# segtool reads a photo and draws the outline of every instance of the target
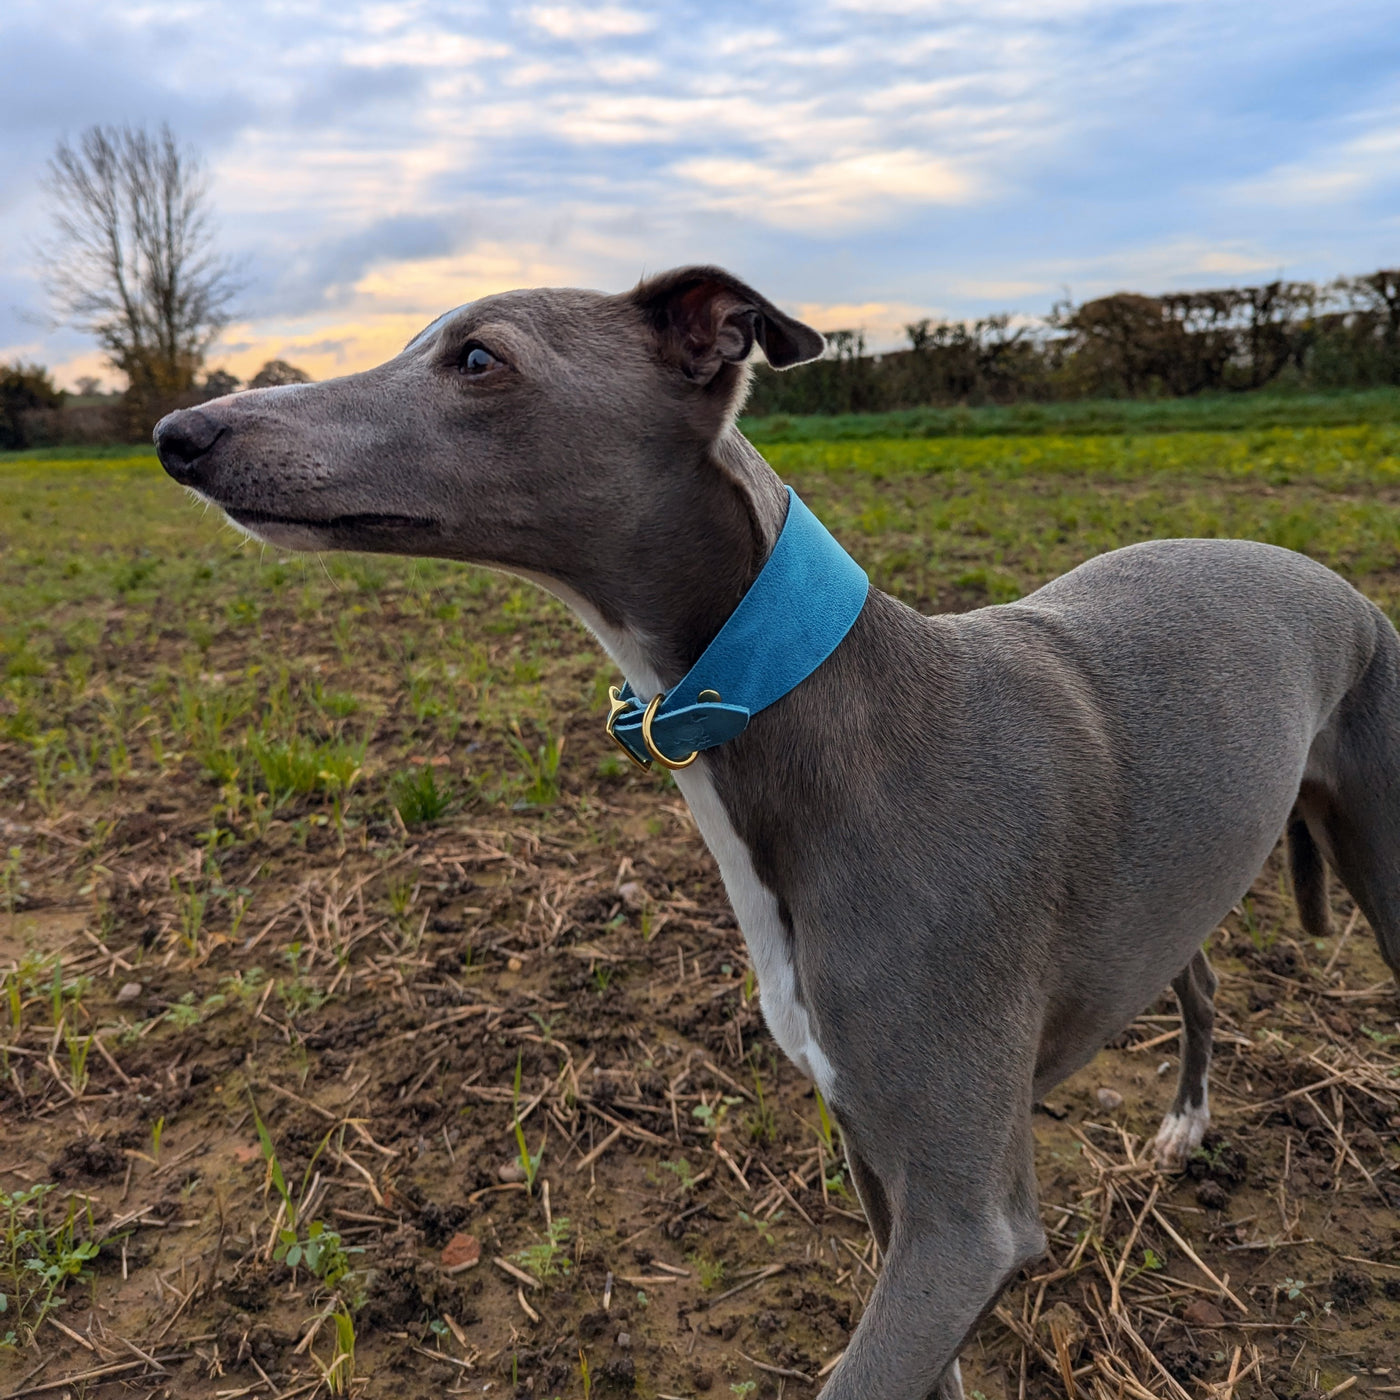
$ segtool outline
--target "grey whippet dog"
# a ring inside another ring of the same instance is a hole
[[[1014,604],[926,618],[874,588],[844,642],[805,682],[675,777],[716,860],[748,943],[774,1039],[820,1086],[842,1122],[853,1177],[884,1258],[878,1287],[825,1393],[829,1400],[912,1400],[961,1394],[957,1352],[1009,1277],[1044,1250],[1032,1157],[1031,1106],[1129,1023],[1171,980],[1183,1010],[1181,1084],[1155,1144],[1163,1165],[1178,1165],[1205,1132],[1214,981],[1201,944],[1246,891],[1285,829],[1303,924],[1314,935],[1328,928],[1324,855],[1373,926],[1392,969],[1400,965],[1400,638],[1382,612],[1331,571],[1300,555],[1254,542],[1179,540],[1136,545],[1098,557]],[[164,467],[254,536],[284,548],[368,550],[471,561],[523,575],[559,595],[596,634],[643,698],[675,684],[713,637],[756,576],[783,523],[787,499],[777,476],[735,428],[755,341],[778,368],[819,356],[823,339],[722,270],[690,267],[648,280],[626,295],[538,289],[491,296],[441,317],[384,366],[329,382],[241,393],[166,417],[155,432]]]

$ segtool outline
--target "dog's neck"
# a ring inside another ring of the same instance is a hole
[[[662,511],[643,521],[638,535],[643,547],[606,576],[562,578],[516,569],[560,597],[591,630],[638,694],[647,697],[670,688],[685,674],[716,635],[760,571],[781,530],[787,506],[784,486],[753,446],[733,429],[691,461],[665,465],[671,487]]]

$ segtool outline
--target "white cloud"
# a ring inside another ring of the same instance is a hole
[[[1394,0],[1336,0],[1320,28],[1312,0],[1278,0],[1265,27],[1244,0],[815,0],[803,7],[729,0],[503,6],[489,0],[4,0],[0,7],[0,247],[24,250],[44,232],[38,180],[53,140],[92,121],[170,121],[207,152],[226,248],[251,268],[242,358],[287,350],[314,357],[317,373],[372,362],[446,306],[493,288],[542,281],[623,287],[644,270],[695,260],[727,262],[770,294],[898,342],[903,324],[938,306],[959,317],[995,309],[1043,311],[1067,283],[1079,295],[1285,274],[1329,276],[1387,258],[1400,208],[1400,105],[1375,45]],[[0,360],[20,346],[57,364],[72,357],[72,340],[33,334],[41,296],[12,255],[0,309]]]
[[[953,283],[954,292],[1001,303],[1002,307],[1036,305],[1048,310],[1048,303],[1068,293],[1078,301],[1123,290],[1147,293],[1171,290],[1192,290],[1224,283],[1273,278],[1285,274],[1294,256],[1284,249],[1240,241],[1214,243],[1191,237],[1124,247],[1090,256],[1038,260],[1022,269],[1034,276],[1002,282],[970,280]]]
[[[654,21],[646,15],[617,6],[571,5],[534,6],[526,13],[534,26],[555,38],[581,41],[643,34],[651,29]]]
[[[1241,200],[1286,207],[1308,202],[1345,202],[1400,185],[1400,104],[1389,110],[1362,114],[1349,125],[1362,128],[1296,162],[1282,163],[1236,186],[1235,195]]]
[[[487,61],[498,62],[511,56],[511,48],[506,44],[487,42],[475,37],[444,30],[416,29],[411,31],[388,35],[348,46],[341,53],[346,62],[368,66],[385,66],[393,64],[432,68],[460,68]]]
[[[803,302],[793,308],[794,313],[804,322],[828,334],[836,330],[855,330],[864,334],[868,348],[876,351],[907,347],[906,325],[928,318],[938,318],[940,313],[935,309],[910,303],[883,302],[844,303]]]
[[[775,163],[717,158],[701,158],[678,163],[675,172],[705,189],[711,206],[742,213],[782,228],[852,228],[884,220],[897,208],[967,203],[978,194],[976,181],[950,161],[904,149],[853,153],[813,165],[784,169]]]

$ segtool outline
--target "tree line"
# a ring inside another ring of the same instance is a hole
[[[46,367],[25,363],[0,364],[0,451],[66,444],[92,445],[149,441],[154,423],[166,412],[178,407],[189,407],[241,389],[311,382],[309,374],[282,359],[268,360],[246,383],[222,367],[201,375],[185,388],[158,395],[130,390],[105,394],[95,391],[95,381],[89,380],[75,395],[59,389]]]
[[[747,410],[751,415],[867,412],[940,405],[1062,401],[1089,398],[1176,397],[1277,387],[1324,390],[1400,385],[1400,268],[1319,284],[1278,280],[1263,285],[1152,296],[1122,292],[1080,303],[1061,302],[1042,320],[995,315],[972,321],[922,320],[905,326],[907,347],[883,354],[869,354],[862,331],[828,331],[828,350],[821,360],[778,374],[760,367]]]

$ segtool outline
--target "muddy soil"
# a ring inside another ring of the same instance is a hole
[[[765,1032],[742,942],[710,859],[673,784],[633,772],[601,736],[597,700],[609,674],[574,624],[511,585],[440,573],[424,588],[372,561],[348,594],[280,561],[230,574],[174,542],[148,579],[138,553],[113,559],[117,591],[104,603],[63,592],[84,567],[40,551],[11,556],[10,588],[40,578],[45,637],[12,648],[0,760],[0,970],[5,973],[0,1191],[51,1184],[46,1218],[101,1248],[39,1324],[0,1351],[0,1395],[304,1396],[344,1383],[362,1396],[815,1396],[866,1304],[880,1265],[840,1158],[839,1132]],[[1210,945],[1220,975],[1212,1138],[1181,1177],[1159,1178],[1145,1155],[1175,1083],[1177,1010],[1168,995],[1037,1111],[1035,1124],[1048,1256],[1013,1282],[964,1350],[971,1400],[1278,1397],[1400,1393],[1400,999],[1364,922],[1335,888],[1331,939],[1302,935],[1277,856]],[[337,738],[364,721],[363,773],[312,767],[299,792],[277,790],[269,752],[295,730],[314,735],[320,765],[341,762]],[[475,657],[461,675],[423,679],[435,627],[444,658]],[[237,722],[216,719],[221,698],[252,685],[258,702]],[[353,1361],[336,1359],[337,1314],[353,1332]],[[170,541],[197,535],[183,516]]]

